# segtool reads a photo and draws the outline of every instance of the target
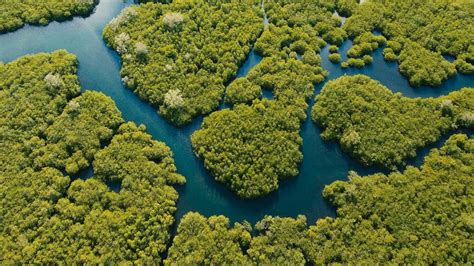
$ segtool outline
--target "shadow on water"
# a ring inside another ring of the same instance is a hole
[[[15,32],[0,35],[0,60],[8,62],[26,54],[42,52],[49,52],[59,49],[65,49],[77,55],[79,62],[78,76],[82,87],[103,92],[114,100],[126,120],[147,126],[147,131],[156,139],[164,142],[172,149],[178,171],[188,179],[186,185],[177,187],[180,194],[178,202],[177,219],[189,211],[196,211],[206,215],[225,215],[233,221],[247,220],[253,224],[266,214],[295,217],[299,214],[307,215],[309,223],[313,223],[317,218],[335,215],[335,209],[321,197],[324,186],[338,180],[345,180],[349,170],[354,170],[363,175],[373,173],[381,169],[364,167],[342,152],[338,144],[324,141],[320,138],[320,129],[307,119],[302,126],[301,135],[304,141],[302,148],[304,156],[298,176],[281,182],[280,189],[261,199],[249,200],[240,199],[222,185],[214,181],[199,159],[193,153],[190,140],[191,134],[201,126],[202,118],[197,118],[188,126],[181,128],[174,127],[159,116],[154,108],[142,101],[131,91],[123,87],[120,75],[120,58],[115,52],[107,48],[102,38],[102,31],[105,25],[125,7],[133,1],[124,2],[112,0],[102,0],[93,15],[86,19],[78,18],[62,23],[53,22],[48,27],[37,27],[27,26]],[[375,52],[373,65],[360,69],[348,69],[344,70],[328,61],[328,47],[322,50],[322,66],[331,72],[328,81],[345,74],[367,74],[393,90],[410,97],[435,97],[474,84],[468,76],[458,75],[447,81],[439,88],[411,88],[405,78],[400,75],[396,64],[384,62],[380,48]],[[245,76],[251,68],[260,61],[261,57],[251,52],[239,71],[238,76]],[[78,178],[87,178],[93,175],[92,167],[78,174]],[[344,54],[352,43],[347,41],[342,48]],[[121,184],[108,184],[111,189],[119,189]],[[315,89],[318,93],[324,84],[319,84]],[[265,98],[272,98],[271,93],[265,92]],[[423,158],[419,155],[413,163],[417,163]],[[425,155],[423,150],[418,154]]]
[[[71,175],[70,176],[71,180],[78,180],[76,179],[86,180],[93,177],[94,173],[93,167],[91,164],[90,166],[86,168],[81,170],[75,174]]]

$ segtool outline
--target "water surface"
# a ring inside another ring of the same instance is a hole
[[[309,223],[314,223],[317,218],[335,215],[334,208],[322,198],[321,192],[324,186],[336,180],[345,180],[348,170],[354,170],[362,174],[374,173],[380,169],[363,167],[343,153],[337,144],[325,142],[319,137],[320,131],[309,119],[304,122],[301,133],[304,140],[303,151],[304,159],[298,176],[282,182],[278,191],[258,200],[241,200],[222,185],[216,182],[204,168],[202,162],[194,156],[191,148],[190,135],[201,126],[202,118],[195,119],[193,123],[183,128],[177,128],[169,124],[157,114],[155,110],[136,96],[122,85],[120,74],[120,59],[115,52],[107,48],[102,38],[102,31],[105,25],[125,7],[131,4],[131,1],[125,2],[114,0],[102,0],[93,14],[87,18],[78,18],[60,23],[54,22],[45,27],[27,26],[12,33],[0,35],[0,61],[8,62],[27,54],[65,49],[78,56],[79,64],[78,76],[83,89],[92,89],[100,91],[113,98],[126,120],[146,125],[148,131],[154,138],[165,142],[173,151],[178,171],[186,177],[187,184],[178,188],[180,195],[177,214],[178,219],[188,211],[197,211],[207,216],[221,214],[227,216],[233,221],[247,220],[253,223],[261,219],[265,214],[294,217],[300,214],[307,215]],[[397,64],[384,62],[380,48],[375,52],[373,65],[360,69],[350,69],[344,70],[328,61],[328,48],[322,49],[323,67],[331,72],[327,80],[334,79],[345,74],[365,74],[379,81],[394,91],[400,92],[409,97],[435,97],[465,87],[474,85],[472,77],[460,75],[453,77],[438,88],[423,87],[419,88],[411,88],[406,79],[399,74]],[[252,52],[239,71],[238,76],[245,76],[251,68],[260,61],[261,57]],[[92,175],[92,169],[83,171],[78,178],[86,178]],[[420,155],[412,162],[418,165],[423,161]],[[347,41],[342,48],[346,52],[351,44]],[[314,90],[317,94],[324,84],[319,84]],[[109,184],[113,190],[117,190],[117,184]],[[267,92],[263,95],[269,99],[273,96]],[[423,149],[419,154],[426,155],[427,149]],[[441,141],[431,147],[440,146]]]

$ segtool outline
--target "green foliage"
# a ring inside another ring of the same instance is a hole
[[[361,68],[368,64],[372,63],[373,59],[370,55],[377,49],[382,46],[386,44],[386,39],[382,36],[373,34],[369,32],[366,32],[356,37],[353,42],[353,46],[348,50],[347,55],[349,58],[347,62],[348,63],[343,66],[348,67],[354,67]]]
[[[183,184],[185,181],[181,175],[177,174],[173,159],[171,150],[163,143],[152,139],[152,136],[146,133],[146,129],[143,125],[137,126],[133,123],[129,122],[120,126],[110,145],[109,145],[95,156],[94,169],[96,177],[104,181],[122,181],[122,188],[133,187],[134,180],[145,180],[151,182],[159,187],[175,184]]]
[[[453,135],[442,148],[433,150],[420,168],[409,167],[402,173],[396,172],[386,175],[381,173],[362,177],[353,172],[349,174],[349,181],[337,181],[325,188],[323,193],[337,208],[337,217],[320,219],[316,224],[307,228],[305,216],[294,218],[266,217],[255,225],[255,236],[250,235],[251,226],[246,223],[229,226],[229,220],[222,216],[214,216],[207,219],[196,213],[189,213],[182,218],[165,264],[169,265],[220,265],[224,264],[253,265],[295,265],[362,264],[367,265],[390,264],[465,264],[472,260],[472,178],[474,170],[474,139],[463,135]]]
[[[467,52],[474,38],[474,28],[460,25],[472,25],[474,19],[472,15],[474,11],[474,6],[470,3],[466,2],[458,5],[453,4],[454,0],[432,1],[403,1],[400,0],[396,1],[385,2],[388,6],[387,10],[394,20],[387,22],[387,26],[384,30],[384,34],[390,38],[397,36],[407,37],[424,47],[430,50],[454,56]],[[417,26],[422,25],[422,27]]]
[[[440,98],[442,110],[448,107],[448,111],[445,113],[453,118],[456,122],[459,127],[465,127],[470,129],[474,128],[472,123],[472,119],[474,112],[473,108],[474,104],[474,90],[471,88],[465,88],[460,90],[453,92],[446,96]]]
[[[474,25],[474,5],[468,1],[438,0],[395,0],[391,1],[379,0],[369,0],[353,9],[353,15],[346,21],[343,28],[351,38],[358,38],[377,30],[381,31],[389,40],[387,46],[393,50],[384,52],[384,57],[390,61],[395,61],[399,53],[400,72],[409,79],[413,86],[427,85],[438,86],[445,80],[456,73],[453,65],[445,60],[440,54],[446,54],[456,57],[456,68],[462,73],[469,74],[473,73],[473,60],[466,60],[472,52],[474,33],[474,28],[467,25]],[[356,57],[367,50],[369,46],[354,48],[349,57]]]
[[[262,91],[259,85],[255,84],[250,81],[245,77],[242,77],[235,80],[227,87],[226,92],[225,101],[229,104],[233,105],[241,103],[251,103],[255,99],[261,98],[262,94]]]
[[[365,65],[366,64],[364,60],[362,59],[354,58],[350,58],[345,62],[347,63],[346,67],[350,67],[363,68]]]
[[[267,0],[264,4],[269,19],[269,23],[279,27],[283,26],[287,26],[294,28],[302,27],[309,24],[310,26],[320,28],[328,26],[327,30],[332,30],[332,27],[341,22],[331,16],[335,9],[335,2],[330,0],[316,1],[318,2],[312,1],[296,0],[292,1],[284,0]]]
[[[390,61],[398,61],[398,57],[394,52],[392,48],[385,48],[383,51],[383,55],[385,60]]]
[[[0,135],[2,139],[0,146],[0,259],[5,264],[112,264],[126,263],[149,264],[159,262],[166,249],[174,219],[178,195],[172,184],[183,184],[184,178],[176,172],[170,149],[165,144],[152,140],[143,126],[138,127],[132,123],[122,124],[122,117],[111,99],[98,92],[87,92],[71,100],[80,90],[76,76],[77,66],[76,58],[63,50],[54,53],[26,56],[5,65],[0,65],[0,105],[2,109],[0,120]],[[65,166],[67,172],[74,172],[88,165],[92,159],[96,176],[85,180],[78,179],[73,181],[61,173]],[[110,181],[121,182],[120,192],[111,192],[105,183]],[[101,151],[100,149],[112,138],[111,144]]]
[[[387,47],[393,50],[393,52],[398,54],[399,53],[400,53],[403,47],[403,45],[399,42],[394,40],[391,40],[387,41]]]
[[[98,1],[93,0],[71,1],[57,1],[53,0],[31,1],[23,1],[13,0],[11,1],[2,1],[0,4],[0,33],[3,33],[16,30],[17,29],[23,27],[24,24],[43,25],[47,25],[50,21],[62,21],[70,18],[74,16],[85,16],[91,14]]]
[[[271,51],[277,53],[287,47],[291,44],[300,40],[306,42],[306,50],[311,49],[319,52],[318,47],[324,47],[327,41],[332,44],[341,44],[347,37],[344,32],[339,27],[340,23],[340,19],[332,16],[335,6],[333,1],[308,1],[298,0],[294,1],[272,0],[270,1],[265,1],[265,7],[269,20],[270,25],[256,44],[256,50],[261,54],[265,56],[272,55]],[[304,54],[304,51],[299,51],[293,50],[300,54]]]
[[[267,216],[255,225],[258,235],[253,238],[251,242],[250,247],[247,252],[255,265],[305,265],[305,249],[307,245],[306,217],[301,215],[297,219],[289,218],[284,218]]]
[[[338,53],[339,47],[335,45],[330,45],[329,50],[329,51],[331,54],[334,53]]]
[[[100,149],[102,144],[110,140],[114,132],[123,121],[120,111],[116,107],[113,101],[101,93],[88,91],[80,96],[70,101],[60,116],[55,119],[54,123],[45,130],[44,134],[44,140],[39,138],[32,138],[30,142],[35,144],[35,149],[30,156],[34,161],[34,167],[40,169],[48,166],[60,169],[65,169],[68,174],[74,174],[81,169],[88,167],[93,158],[94,154]]]
[[[373,62],[373,57],[369,55],[365,55],[362,57],[362,61],[363,60],[365,65],[370,64]]]
[[[404,48],[398,58],[400,65],[399,65],[401,74],[407,77],[412,86],[428,85],[433,86],[437,86],[441,85],[443,81],[456,74],[456,70],[455,65],[445,60],[441,54],[432,52],[415,43],[410,42],[404,44]]]
[[[337,27],[322,35],[323,37],[328,43],[339,46],[347,39],[347,35],[345,31],[342,29],[338,27]]]
[[[315,53],[316,52],[306,52],[302,57],[301,59],[303,63],[313,66],[319,66],[321,63],[322,59],[320,55]]]
[[[364,43],[360,45],[356,44],[354,45],[348,50],[347,55],[348,57],[353,58],[358,58],[364,56],[362,55],[367,55],[372,53],[374,50],[373,51],[373,46],[369,43]]]
[[[201,128],[193,134],[192,139],[193,147],[197,155],[204,159],[205,166],[214,175],[215,179],[226,184],[241,197],[248,198],[262,196],[278,188],[278,179],[298,175],[298,164],[303,160],[300,148],[302,141],[298,133],[302,122],[306,117],[305,111],[307,104],[305,100],[312,95],[313,87],[316,82],[320,82],[324,79],[322,68],[309,65],[293,58],[283,61],[274,57],[266,58],[249,73],[248,80],[263,89],[272,90],[277,100],[255,100],[251,106],[245,105],[236,105],[234,109],[215,112],[205,119]]]
[[[474,29],[466,25],[473,25],[474,20],[472,14],[474,6],[467,1],[463,3],[455,4],[453,0],[426,0],[422,1],[416,0],[395,0],[391,1],[377,0],[371,0],[361,5],[354,11],[354,15],[345,22],[344,28],[352,38],[360,35],[365,32],[371,32],[377,28],[381,29],[386,37],[390,39],[399,37],[408,38],[429,50],[449,54],[455,56],[467,52],[474,38]],[[362,28],[358,28],[358,25],[373,25],[373,27]],[[377,5],[377,15],[373,14]]]
[[[153,140],[144,127],[124,122],[119,111],[109,97],[97,92],[86,92],[79,96],[76,58],[63,50],[54,53],[26,56],[7,64],[0,63],[0,248],[0,260],[6,264],[160,264],[170,239],[178,195],[172,185],[185,183],[184,178],[176,172],[171,150],[163,143]],[[371,1],[360,6],[345,0],[332,1],[266,0],[270,24],[254,46],[265,58],[247,77],[236,79],[227,89],[225,99],[233,108],[216,112],[205,118],[201,129],[191,136],[194,150],[214,176],[243,198],[258,197],[276,190],[280,179],[297,175],[302,156],[300,130],[315,84],[322,81],[327,74],[320,66],[319,51],[327,42],[338,45],[348,37],[332,14],[335,9],[348,15],[355,13],[345,28],[354,39],[351,58],[342,65],[360,67],[372,62],[371,52],[385,43],[385,38],[369,33],[380,28],[388,38],[403,37],[388,41],[383,55],[390,60],[399,60],[401,72],[414,84],[438,85],[456,71],[472,73],[473,59],[469,41],[471,30],[456,26],[457,21],[472,23],[466,1]],[[441,149],[432,151],[421,168],[408,167],[403,173],[379,174],[363,177],[351,172],[348,182],[337,181],[324,189],[324,196],[338,207],[338,218],[325,218],[307,230],[305,217],[285,218],[267,216],[255,225],[254,237],[247,222],[232,225],[224,216],[204,217],[196,213],[189,213],[183,217],[164,265],[222,265],[388,264],[465,264],[472,261],[472,184],[474,153],[474,140],[464,135],[454,135]],[[124,82],[142,97],[160,107],[161,114],[178,124],[186,123],[195,115],[211,112],[222,98],[225,83],[233,77],[261,30],[258,1],[193,1],[183,0],[167,6],[151,3],[128,9],[104,31],[105,39],[122,55]],[[459,127],[474,128],[474,89],[467,88],[435,99],[410,99],[394,93],[366,76],[352,76],[329,82],[317,98],[311,117],[323,128],[323,138],[338,140],[344,149],[365,164],[378,164],[393,169],[415,154],[416,149],[436,140],[443,133]],[[91,163],[94,167],[94,178],[73,181],[61,172],[75,173]],[[21,18],[37,13],[43,15],[42,3],[34,4],[37,9],[21,14]],[[458,56],[453,65],[443,61],[440,52]],[[260,99],[262,90],[272,90],[276,100]],[[330,61],[341,61],[337,49],[331,46]],[[110,182],[121,183],[120,192],[113,192],[106,186]],[[436,14],[444,8],[453,19]],[[38,19],[26,23],[48,23],[43,16]],[[0,12],[0,32],[2,19],[11,13]],[[17,19],[7,19],[8,25],[16,25]],[[451,35],[439,35],[446,26]],[[61,19],[48,9],[53,19]]]
[[[159,3],[168,4],[172,2],[172,0],[139,0],[136,2],[142,3],[146,3],[150,2]]]
[[[399,94],[394,94],[387,88],[366,76],[357,75],[355,76],[345,76],[333,81],[328,82],[316,99],[316,103],[312,111],[313,121],[323,128],[322,137],[327,140],[335,139],[339,141],[343,149],[366,165],[377,164],[389,168],[393,168],[402,164],[407,159],[415,156],[417,149],[435,141],[444,133],[462,125],[459,120],[473,111],[473,89],[465,89],[437,99],[406,98]],[[452,112],[448,113],[443,110],[443,101],[449,101]]]
[[[164,265],[283,265],[304,265],[305,259],[304,254],[307,240],[306,233],[306,218],[299,215],[297,219],[289,218],[283,218],[267,216],[255,226],[257,236],[252,237],[250,233],[252,228],[247,222],[241,223],[236,223],[231,228],[229,220],[223,216],[213,216],[206,218],[199,214],[190,212],[182,218],[168,255]]]
[[[469,52],[464,54],[460,54],[457,58],[454,63],[457,69],[460,73],[467,74],[474,74],[474,45]]]
[[[293,51],[301,55],[309,53],[319,52],[320,48],[324,47],[327,43],[316,33],[313,27],[306,26],[291,28],[285,25],[280,27],[273,24],[270,24],[263,33],[256,43],[255,48],[256,52],[266,57],[283,55],[288,54]]]
[[[329,60],[334,63],[338,63],[341,62],[342,58],[340,54],[338,53],[332,53],[330,54],[329,55]]]
[[[175,124],[182,125],[190,122],[193,117],[209,113],[217,108],[224,94],[224,84],[236,75],[239,66],[245,59],[251,47],[263,29],[260,1],[253,0],[237,1],[196,1],[186,0],[164,5],[157,3],[148,3],[127,8],[105,28],[103,35],[107,43],[122,56],[122,69],[121,74],[126,85],[142,98],[159,108],[161,115]],[[177,106],[165,104],[165,96],[171,90],[179,90],[184,104]],[[136,49],[138,43],[147,48],[146,58],[142,49]]]
[[[463,135],[453,135],[441,149],[432,151],[420,169],[410,167],[402,173],[396,172],[389,175],[379,174],[363,177],[352,175],[348,182],[338,181],[325,188],[324,195],[338,207],[338,218],[328,218],[320,220],[310,228],[308,241],[311,245],[308,249],[309,261],[317,265],[338,263],[345,264],[357,263],[365,264],[465,264],[472,260],[472,184],[474,153],[474,139]]]
[[[386,44],[386,40],[384,36],[376,35],[370,32],[366,32],[356,37],[353,42],[353,46],[348,50],[347,55],[349,58],[347,61],[341,64],[341,67],[345,68],[352,67],[361,68],[373,62],[373,59],[371,55],[375,50],[382,46]]]
[[[355,38],[365,33],[371,33],[375,30],[379,28],[381,23],[384,19],[385,7],[377,1],[366,1],[362,4],[357,6],[352,12],[352,16],[348,18],[342,28],[346,31],[347,35],[351,38]]]
[[[49,125],[53,123],[56,117],[60,115],[68,100],[80,93],[79,82],[75,74],[77,67],[76,57],[62,50],[50,54],[38,54],[34,56],[26,56],[7,64],[0,65],[0,139],[3,139],[0,143],[0,167],[5,173],[16,172],[30,164],[28,160],[23,154],[23,143],[33,136],[37,136],[43,133]],[[46,81],[47,76],[54,75],[56,80],[60,81],[58,86],[50,86]]]
[[[277,189],[279,178],[295,176],[298,174],[298,165],[302,160],[303,156],[299,148],[303,141],[298,133],[301,121],[297,115],[305,115],[301,108],[293,107],[284,107],[278,102],[265,100],[255,100],[252,106],[242,105],[236,105],[233,110],[224,110],[213,113],[205,119],[200,129],[193,134],[192,139],[193,147],[197,155],[203,158],[206,168],[210,170],[216,180],[224,183],[241,197],[249,198],[261,196]]]
[[[354,10],[357,8],[358,4],[357,0],[337,0],[336,3],[336,9],[339,14],[344,17],[350,17],[352,14],[353,10]]]
[[[231,228],[229,224],[229,219],[223,216],[214,216],[206,218],[199,214],[190,212],[182,218],[177,230],[177,234],[173,240],[173,244],[169,250],[167,259],[164,262],[165,265],[247,265],[251,262],[242,251],[242,247],[245,247],[249,245],[251,237],[248,226],[237,223]]]
[[[266,57],[251,70],[245,79],[239,79],[228,87],[229,97],[234,97],[236,90],[239,94],[238,99],[229,102],[244,102],[249,104],[237,104],[231,109],[218,111],[205,118],[201,128],[192,135],[193,150],[204,162],[205,167],[210,171],[216,180],[225,184],[242,198],[252,198],[265,195],[277,189],[280,179],[296,176],[303,156],[300,150],[302,142],[299,132],[302,122],[306,118],[307,100],[312,96],[315,84],[323,81],[327,73],[319,65],[321,60],[317,52],[326,44],[314,30],[319,30],[321,35],[338,26],[332,15],[333,5],[329,2],[287,1],[265,1],[270,24],[256,43],[255,50]],[[272,91],[275,96],[275,100],[255,99],[262,89]],[[302,54],[302,60],[298,60],[296,53]]]
[[[305,56],[303,56],[303,60],[299,60],[296,58],[283,58],[271,57],[265,58],[256,66],[250,71],[247,77],[248,80],[258,85],[263,89],[272,91],[277,99],[283,104],[286,105],[292,104],[299,99],[304,99],[313,96],[314,84],[322,82],[327,74],[327,73],[319,64],[313,65],[310,63],[305,63]]]
[[[387,44],[387,41],[385,37],[381,35],[376,35],[372,33],[368,32],[366,32],[354,38],[354,44],[361,44],[368,43],[372,45],[372,46],[376,46],[377,48]]]

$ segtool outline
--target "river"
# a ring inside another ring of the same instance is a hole
[[[156,139],[165,142],[173,151],[178,171],[186,177],[187,181],[186,185],[177,188],[180,194],[176,216],[177,220],[188,211],[197,211],[207,216],[223,214],[233,221],[247,220],[253,223],[261,219],[265,214],[294,217],[300,214],[307,215],[309,223],[314,223],[318,217],[335,216],[335,209],[321,196],[324,186],[336,180],[345,180],[348,170],[354,170],[361,174],[373,173],[379,169],[363,167],[343,153],[337,144],[321,141],[319,128],[308,119],[303,124],[301,134],[304,140],[303,148],[304,160],[300,168],[300,173],[297,177],[281,182],[280,188],[276,192],[257,200],[241,200],[222,185],[216,182],[203,167],[202,161],[193,154],[190,141],[190,135],[201,126],[202,118],[197,118],[189,125],[183,128],[176,128],[160,117],[155,110],[122,85],[120,74],[120,57],[112,50],[107,48],[102,38],[102,31],[105,25],[125,7],[133,3],[131,1],[109,0],[101,0],[94,13],[86,18],[78,18],[60,23],[54,22],[45,27],[28,26],[11,33],[0,35],[0,61],[8,62],[27,54],[65,49],[78,56],[79,64],[78,75],[82,88],[100,91],[113,98],[126,120],[146,125],[148,131]],[[423,87],[411,88],[406,79],[399,74],[397,64],[384,62],[381,49],[375,51],[373,64],[362,69],[342,69],[328,61],[328,48],[322,49],[323,67],[331,72],[327,80],[334,79],[345,74],[365,74],[379,81],[394,91],[400,92],[409,97],[436,97],[467,86],[474,86],[472,77],[460,75],[451,78],[438,88]],[[262,59],[252,52],[239,71],[239,76],[243,76]],[[429,148],[420,151],[418,157],[411,161],[418,166]],[[352,44],[347,41],[342,48],[342,55]],[[319,84],[315,89],[315,93],[319,92],[324,84]],[[429,147],[441,146],[441,141]],[[271,93],[265,93],[266,97],[271,97]],[[91,175],[86,170],[84,176]]]

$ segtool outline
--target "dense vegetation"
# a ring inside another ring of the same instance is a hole
[[[393,168],[403,164],[406,159],[416,156],[416,149],[438,140],[442,134],[459,127],[470,126],[465,122],[466,118],[471,117],[474,111],[474,89],[466,88],[443,97],[423,99],[419,98],[413,99],[404,97],[398,93],[394,94],[387,88],[366,76],[357,75],[355,76],[345,76],[333,81],[328,82],[316,99],[316,103],[312,111],[312,119],[323,128],[322,137],[327,140],[338,140],[343,149],[366,165],[377,164],[389,168]]]
[[[373,34],[373,30],[383,30],[379,24],[383,19],[385,7],[379,3],[371,2],[355,6],[348,1],[329,2],[283,1],[265,1],[265,7],[270,23],[255,44],[255,50],[266,58],[245,77],[235,80],[228,88],[227,102],[234,105],[233,109],[219,111],[206,118],[200,130],[194,133],[192,139],[194,150],[217,180],[224,183],[240,196],[248,198],[264,195],[278,188],[279,179],[297,175],[302,156],[299,150],[302,141],[298,133],[301,123],[305,118],[304,111],[307,106],[306,101],[311,94],[313,85],[321,81],[326,73],[319,66],[321,58],[318,53],[326,43],[332,44],[330,58],[334,63],[341,60],[336,48],[347,38],[345,29],[353,39],[354,46],[348,51],[349,60],[341,64],[342,67],[362,67],[373,62],[371,54],[375,49],[387,45],[385,53],[387,58],[399,60],[401,72],[408,77],[413,85],[429,84],[434,86],[456,73],[455,65],[444,60],[442,56],[407,38],[397,35],[387,41],[386,37]],[[356,118],[355,124],[361,124],[357,132],[348,124],[338,125],[339,120],[334,120],[335,127],[348,129],[342,133],[326,129],[325,139],[340,139],[344,148],[366,164],[378,164],[391,168],[403,164],[404,160],[414,156],[416,149],[436,140],[443,133],[462,125],[461,120],[470,120],[471,111],[455,116],[442,112],[441,100],[408,100],[402,99],[398,102],[392,101],[386,106],[397,105],[392,111],[393,117],[386,118],[382,110],[376,118],[367,113]],[[355,9],[351,24],[339,28],[341,20],[331,14],[335,8],[339,10],[350,7]],[[261,100],[262,90],[272,90],[276,100]],[[365,118],[374,120],[378,119],[378,124],[365,124]],[[334,104],[351,100],[333,98]],[[336,117],[344,111],[339,111],[327,115]],[[423,130],[417,129],[419,119]],[[388,136],[383,140],[379,140],[378,136]],[[427,115],[422,119],[419,112]],[[384,131],[385,125],[392,129]],[[405,108],[411,109],[408,114]],[[466,90],[462,93],[471,93]]]
[[[341,62],[342,58],[340,54],[338,53],[330,53],[328,57],[330,61],[336,64],[340,62]]]
[[[465,264],[472,260],[472,227],[470,216],[472,212],[474,160],[474,139],[463,135],[453,135],[440,150],[433,150],[421,168],[410,167],[402,173],[396,172],[389,175],[380,174],[364,177],[352,175],[349,182],[338,181],[325,188],[324,195],[338,207],[338,217],[321,220],[309,229],[309,241],[312,245],[309,260],[317,263],[328,263],[339,262],[345,264],[356,261],[361,263],[382,264],[389,262],[396,264]]]
[[[415,43],[406,41],[403,49],[398,57],[400,73],[408,78],[411,85],[414,86],[419,86],[425,84],[433,86],[437,86],[441,85],[443,81],[456,74],[456,69],[455,65],[445,60],[442,55],[430,51]]]
[[[296,59],[290,58],[286,62],[271,56],[265,59],[251,71],[246,79],[260,87],[273,88],[277,100],[254,100],[252,105],[238,104],[234,108],[215,112],[205,119],[200,130],[196,131],[191,138],[195,152],[204,159],[205,166],[210,170],[217,180],[226,184],[241,197],[257,197],[268,193],[278,188],[278,182],[279,178],[295,176],[298,172],[298,165],[303,157],[300,150],[302,140],[299,134],[300,124],[306,117],[305,111],[307,104],[305,100],[312,94],[313,84],[322,80],[321,68],[307,65]]]
[[[342,67],[354,67],[361,68],[368,64],[371,64],[373,60],[371,54],[377,49],[382,46],[386,45],[386,38],[382,36],[374,34],[370,32],[366,32],[356,37],[353,41],[353,45],[347,52],[348,60],[342,64]]]
[[[101,147],[106,142],[111,139],[114,132],[123,121],[120,113],[111,99],[102,94],[88,91],[79,97],[69,102],[62,113],[42,134],[43,139],[38,137],[30,139],[30,145],[33,146],[30,156],[33,160],[35,168],[40,169],[46,167],[54,167],[58,169],[65,169],[68,174],[75,174],[81,169],[88,167],[94,156]]]
[[[80,92],[76,57],[63,51],[22,57],[8,64],[0,63],[0,235],[0,261],[4,264],[90,264],[240,265],[413,264],[470,264],[473,260],[474,138],[455,134],[439,149],[432,150],[420,168],[408,167],[405,171],[362,177],[351,171],[347,181],[338,181],[324,188],[323,195],[337,207],[337,217],[321,219],[309,228],[305,217],[287,218],[267,216],[253,226],[246,222],[232,224],[225,216],[205,217],[192,211],[182,218],[172,244],[171,233],[178,194],[173,185],[185,183],[185,178],[177,173],[170,148],[148,135],[145,127],[125,122],[111,98],[94,91]],[[223,98],[232,108],[211,113],[192,136],[193,149],[216,179],[244,198],[258,197],[276,190],[280,179],[297,175],[302,158],[300,129],[316,84],[322,82],[327,74],[320,66],[319,50],[330,43],[330,61],[339,62],[338,46],[349,36],[355,40],[343,67],[361,67],[372,62],[371,53],[383,45],[386,60],[398,60],[401,71],[413,85],[437,85],[457,71],[473,74],[473,53],[472,30],[459,27],[458,22],[472,23],[472,7],[464,0],[371,0],[360,6],[356,0],[268,0],[264,2],[270,23],[262,33],[260,0],[180,0],[138,0],[144,5],[127,9],[104,30],[104,38],[123,58],[123,81],[143,98],[159,107],[162,115],[178,125],[189,122],[194,116],[210,113]],[[457,128],[474,128],[474,89],[466,88],[438,98],[412,99],[391,91],[367,76],[344,76],[328,83],[317,97],[311,118],[323,128],[322,138],[340,141],[342,148],[365,164],[375,164],[394,169],[413,156],[418,148],[436,140],[444,133]],[[254,49],[265,58],[244,77],[233,80],[236,71],[255,41]],[[43,2],[31,4],[38,9],[22,13],[21,18],[30,16],[32,11],[45,16]],[[332,15],[335,10],[351,18],[343,30],[339,18]],[[75,175],[90,167],[94,173],[92,177],[80,179]],[[274,100],[262,99],[263,90],[272,91]],[[445,53],[457,57],[452,64],[442,58]],[[56,9],[47,14],[73,15]],[[110,183],[120,184],[120,189],[111,191]],[[373,30],[381,30],[385,37],[374,35]],[[93,3],[87,0],[76,2],[84,5]],[[439,10],[447,10],[448,17]]]
[[[362,0],[336,0],[336,9],[340,16],[346,17],[350,17],[352,14],[353,10],[355,10],[360,3],[364,1]]]
[[[78,95],[80,91],[79,83],[75,72],[77,68],[77,62],[75,57],[63,51],[59,51],[52,54],[41,54],[23,57],[8,64],[0,64],[0,133],[2,141],[0,143],[0,166],[6,176],[10,173],[15,173],[32,164],[23,152],[24,142],[35,136],[39,136],[61,114],[63,109],[67,104],[68,100]]]
[[[172,185],[184,183],[184,178],[177,174],[170,150],[165,144],[152,140],[143,126],[138,127],[132,123],[123,124],[121,115],[110,98],[100,93],[88,91],[81,95],[76,74],[77,66],[76,58],[63,50],[52,53],[26,56],[7,64],[0,64],[0,139],[0,200],[0,261],[9,264],[47,264],[118,263],[122,262],[149,263],[160,261],[170,237],[170,229],[174,221],[173,215],[178,195]],[[66,176],[61,172],[74,173],[88,166],[92,161],[95,176],[86,180],[76,179]],[[111,181],[121,182],[120,192],[111,191],[106,184]]]
[[[455,66],[460,73],[472,74],[474,67],[473,52],[474,28],[467,25],[474,25],[474,6],[471,1],[453,0],[395,0],[391,1],[379,0],[369,0],[360,5],[354,5],[342,0],[345,12],[352,15],[344,24],[343,28],[351,38],[356,38],[365,34],[369,34],[377,30],[390,40],[400,42],[402,53],[399,59],[401,72],[409,78],[411,84],[415,86],[425,85],[438,86],[443,81],[456,73]],[[448,62],[439,54],[447,54],[457,58],[454,64]],[[390,60],[396,60],[397,54],[387,49],[385,57]]]
[[[236,223],[232,228],[227,218],[221,216],[206,218],[194,212],[183,216],[165,265],[201,264],[208,265],[233,264],[276,265],[303,265],[307,263],[322,265],[337,263],[346,264],[360,263],[369,265],[378,264],[468,264],[472,259],[472,210],[474,161],[474,139],[463,135],[453,135],[441,149],[432,151],[421,168],[408,167],[403,173],[395,172],[389,175],[379,174],[363,177],[351,172],[348,181],[338,181],[325,188],[324,195],[338,207],[337,217],[321,219],[314,225],[307,228],[305,218],[300,215],[297,219],[289,218],[266,217],[255,226],[256,235],[252,237],[250,224],[246,223]]]
[[[265,7],[269,20],[269,24],[255,45],[255,50],[265,58],[246,75],[248,76],[235,80],[228,88],[227,102],[235,104],[233,108],[215,112],[205,118],[201,128],[192,135],[192,142],[195,153],[204,160],[205,167],[210,170],[216,180],[224,183],[241,197],[250,198],[261,196],[276,190],[280,179],[297,175],[299,165],[303,157],[300,149],[302,142],[299,132],[302,123],[306,118],[307,100],[312,96],[315,84],[322,82],[327,74],[320,66],[321,58],[318,51],[328,43],[337,43],[339,38],[335,38],[341,22],[339,18],[333,17],[334,3],[328,2],[310,2],[302,1],[265,1]],[[271,90],[275,100],[261,99],[262,90]]]
[[[223,97],[225,88],[224,84],[236,75],[239,66],[245,59],[251,47],[263,29],[260,1],[254,0],[236,1],[193,1],[187,0],[165,5],[157,3],[148,3],[126,9],[105,28],[104,35],[106,42],[120,54],[122,59],[122,74],[124,83],[142,98],[159,108],[161,115],[177,125],[188,123],[197,115],[209,113],[217,108]]]
[[[13,31],[25,25],[23,24],[42,25],[46,25],[52,20],[60,21],[68,19],[74,16],[85,16],[90,14],[93,10],[98,1],[96,0],[61,1],[53,0],[29,1],[10,0],[12,1],[2,1],[0,4],[0,33]]]
[[[251,103],[254,99],[262,98],[262,90],[260,86],[251,82],[246,77],[242,77],[234,80],[226,89],[225,102],[229,104],[234,105],[241,103]]]
[[[197,213],[188,213],[182,219],[179,225],[177,234],[169,251],[169,255],[165,261],[165,265],[262,265],[304,265],[305,259],[302,248],[306,241],[306,217],[300,216],[296,219],[267,216],[254,227],[258,235],[251,237],[252,226],[246,222],[242,223],[236,223],[232,226],[227,218],[223,216],[214,216],[206,218]]]
[[[249,264],[249,260],[243,253],[241,249],[241,245],[248,246],[251,239],[250,231],[245,224],[236,223],[233,227],[230,227],[229,220],[223,216],[214,216],[207,219],[200,214],[191,212],[187,214],[182,218],[173,241],[174,245],[169,250],[167,259],[163,263],[167,265],[245,265]]]

